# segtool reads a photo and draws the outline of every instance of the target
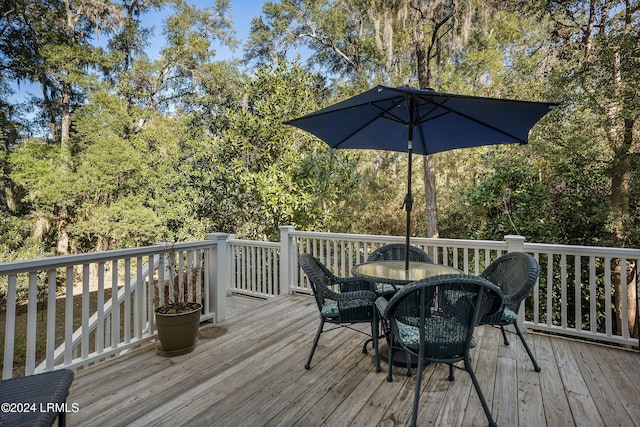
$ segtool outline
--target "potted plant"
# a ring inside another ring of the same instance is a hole
[[[195,349],[202,307],[202,303],[191,300],[198,294],[203,294],[195,291],[195,287],[203,283],[203,271],[200,263],[189,267],[185,272],[176,270],[175,250],[171,250],[167,255],[168,262],[161,264],[160,270],[167,266],[164,274],[168,273],[168,279],[158,281],[158,292],[155,299],[158,307],[154,309],[159,342],[156,346],[158,354],[164,356],[175,356],[188,353]],[[164,303],[159,305],[162,294]]]

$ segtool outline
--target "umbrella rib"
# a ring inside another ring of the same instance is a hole
[[[365,128],[378,119],[382,118],[402,124],[407,126],[407,123],[401,120],[401,119],[389,112],[390,109],[396,107],[396,102],[387,110],[383,109],[375,103],[371,102],[363,105],[369,105],[374,108],[380,111],[380,114],[376,115],[372,119],[368,121],[345,137],[333,146],[334,148],[338,148],[353,136]]]
[[[394,104],[390,109],[386,110],[373,103],[372,102],[371,106],[381,111],[381,114],[376,117],[379,118],[384,118],[391,121],[407,126],[411,123],[411,122],[402,120],[400,117],[390,112],[391,108],[393,108],[398,104]]]
[[[434,117],[430,117],[424,120],[420,119],[417,123],[418,124],[426,123],[447,114],[452,113],[479,124],[485,127],[495,131],[513,139],[518,142],[522,144],[526,144],[526,141],[510,133],[500,129],[492,125],[486,123],[473,117],[455,110],[444,105],[450,98],[448,98],[441,103],[437,103],[432,100],[429,102],[438,107],[446,110],[446,112],[438,115]],[[424,117],[435,109],[434,108],[421,117]]]

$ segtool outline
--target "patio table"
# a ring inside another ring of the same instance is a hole
[[[387,283],[391,285],[404,285],[433,276],[448,274],[459,274],[461,271],[453,267],[437,264],[433,264],[421,262],[409,262],[409,270],[405,269],[405,260],[395,261],[383,260],[359,264],[353,267],[352,274],[356,277],[380,283]]]
[[[392,286],[395,290],[397,286],[403,286],[419,280],[438,275],[455,274],[461,273],[461,271],[453,267],[435,264],[420,262],[409,262],[409,270],[405,269],[406,265],[405,260],[397,261],[383,260],[359,264],[353,267],[352,274],[357,277],[374,282]],[[407,366],[406,359],[403,351],[395,352],[393,363],[394,366]],[[388,343],[390,334],[389,326],[381,315],[383,327]],[[388,359],[388,352],[381,347],[380,352],[381,357],[386,360]],[[383,297],[389,297],[391,293],[376,291]],[[417,366],[417,360],[412,357],[411,362],[412,367]]]

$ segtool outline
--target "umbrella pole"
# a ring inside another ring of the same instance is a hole
[[[412,149],[413,127],[410,123],[409,127],[408,150],[408,176],[407,193],[405,197],[404,204],[406,211],[406,236],[405,259],[405,270],[409,271],[409,254],[411,222],[411,213],[413,204],[412,185]]]

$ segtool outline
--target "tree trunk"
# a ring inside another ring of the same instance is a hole
[[[25,196],[23,189],[18,186],[14,182],[7,179],[4,187],[4,191],[6,200],[6,204],[9,211],[13,213],[17,213],[21,209],[23,197]]]
[[[431,67],[429,51],[425,43],[424,27],[422,23],[422,17],[419,10],[413,8],[413,22],[414,24],[413,41],[417,64],[417,68],[418,80],[420,88],[429,88],[431,85]],[[430,155],[423,156],[423,178],[425,190],[426,215],[427,229],[427,237],[438,237],[437,200],[435,173],[433,166],[433,160]]]
[[[63,206],[60,210],[58,217],[58,228],[57,251],[58,255],[64,255],[68,254],[69,244],[69,238],[67,229],[68,219],[68,210],[66,206]]]
[[[637,322],[638,318],[637,309],[637,264],[627,261],[623,267],[619,262],[614,266],[615,270],[613,274],[616,299],[615,298],[616,320],[616,334],[623,335],[624,328],[628,328],[630,336],[638,337],[638,330],[639,326]],[[627,307],[626,311],[628,322],[626,325],[623,320],[624,308],[622,302],[622,271],[626,276],[627,290],[626,294],[627,300]]]
[[[426,237],[433,238],[439,237],[437,218],[437,208],[436,185],[435,187],[436,179],[432,156],[422,156],[423,158],[424,173],[425,199],[426,203],[427,235]]]
[[[637,264],[628,263],[628,275],[627,273],[628,281],[628,304],[629,332],[631,337],[640,337],[640,326],[638,323],[640,320],[640,314],[638,310],[638,283]]]
[[[71,86],[67,83],[63,83],[62,87],[63,87],[61,99],[61,127],[60,131],[61,163],[64,169],[70,169],[71,161],[70,134],[71,118],[70,114],[71,108],[70,104],[71,102]]]

